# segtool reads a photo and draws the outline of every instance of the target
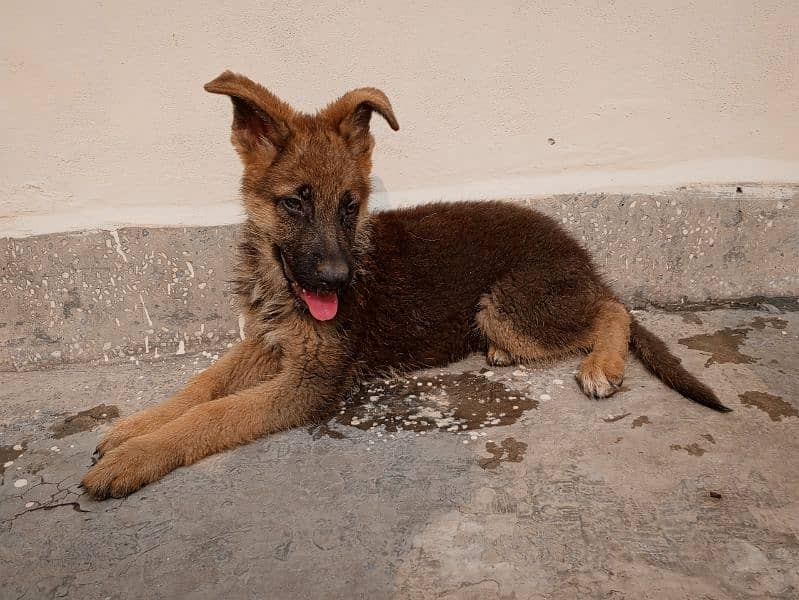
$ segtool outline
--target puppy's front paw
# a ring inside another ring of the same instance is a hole
[[[503,367],[513,365],[515,362],[512,356],[508,352],[497,347],[492,344],[489,344],[486,356],[487,363],[491,366]]]
[[[144,435],[153,431],[157,428],[149,416],[146,411],[132,415],[121,420],[106,434],[97,446],[95,452],[99,454],[101,457],[111,450],[123,444],[130,439]]]
[[[164,476],[179,465],[176,457],[158,443],[140,438],[136,438],[108,451],[99,462],[92,467],[83,479],[82,484],[89,495],[98,500],[123,497]]]

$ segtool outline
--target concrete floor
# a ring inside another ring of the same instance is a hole
[[[650,599],[799,598],[799,401],[795,393],[799,372],[799,312],[722,311],[639,314],[640,318],[667,339],[688,366],[710,383],[735,412],[720,415],[682,399],[631,362],[624,391],[611,399],[593,402],[580,395],[573,381],[576,359],[544,368],[487,369],[480,357],[401,381],[371,385],[322,426],[286,432],[181,469],[124,500],[93,502],[76,486],[90,462],[90,452],[117,412],[124,415],[159,401],[212,359],[207,356],[173,356],[158,360],[3,374],[0,390],[0,452],[5,465],[0,490],[0,597],[4,599],[81,598],[270,598],[415,599],[646,598]]]

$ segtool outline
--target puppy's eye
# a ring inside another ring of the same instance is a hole
[[[300,199],[296,197],[285,197],[280,200],[280,204],[289,212],[294,213],[302,213],[302,203]]]
[[[349,217],[354,215],[358,213],[359,209],[359,205],[358,201],[353,198],[350,194],[346,194],[344,201],[344,205],[342,211],[344,215]]]

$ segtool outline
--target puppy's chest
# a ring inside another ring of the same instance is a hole
[[[270,289],[270,286],[256,284],[247,293],[239,294],[238,302],[245,320],[245,335],[260,339],[264,346],[291,360],[306,362],[310,360],[318,360],[325,363],[343,359],[350,354],[347,334],[342,332],[340,324],[333,322],[319,322],[303,312],[297,301],[286,289]]]

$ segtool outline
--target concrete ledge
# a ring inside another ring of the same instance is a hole
[[[230,273],[236,226],[191,228],[131,228],[75,234],[55,234],[19,239],[6,238],[0,242],[0,370],[27,370],[67,363],[152,360],[181,353],[217,353],[240,338],[226,280]],[[689,186],[662,194],[586,194],[557,196],[522,201],[558,219],[587,246],[620,295],[632,306],[698,303],[756,297],[797,297],[799,286],[799,185]]]

